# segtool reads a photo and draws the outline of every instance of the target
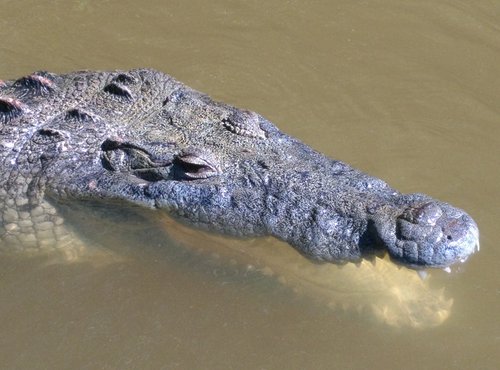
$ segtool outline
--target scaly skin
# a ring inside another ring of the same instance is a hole
[[[244,237],[271,235],[284,240],[311,259],[338,263],[359,261],[387,251],[394,262],[414,268],[445,267],[465,259],[474,252],[478,241],[478,229],[471,217],[461,210],[421,194],[401,194],[382,181],[356,170],[344,163],[326,157],[282,132],[260,115],[217,102],[160,72],[144,69],[125,72],[78,72],[62,75],[41,72],[0,85],[1,215],[0,235],[3,249],[47,248],[67,243],[71,227],[61,215],[61,208],[70,213],[73,204],[119,205],[120,212],[133,212],[135,207],[146,207],[165,212],[189,225],[215,232]]]

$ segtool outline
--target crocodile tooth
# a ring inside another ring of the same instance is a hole
[[[443,268],[443,272],[444,271],[448,273],[451,273],[451,269],[448,265],[448,267]]]
[[[417,273],[421,280],[424,281],[425,281],[428,276],[428,275],[427,271],[423,270],[417,270]]]
[[[369,255],[364,258],[364,259],[368,261],[375,267],[376,265],[376,256],[374,255]]]

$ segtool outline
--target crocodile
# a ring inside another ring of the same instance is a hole
[[[130,227],[132,223],[149,225],[176,237],[184,247],[197,248],[206,243],[203,250],[244,266],[256,266],[263,275],[271,275],[300,293],[331,306],[368,307],[374,317],[392,326],[428,327],[438,325],[449,316],[452,300],[397,265],[419,270],[431,267],[448,269],[450,265],[464,261],[479,248],[477,225],[465,211],[422,194],[402,194],[380,180],[323,155],[284,133],[259,114],[218,102],[163,73],[148,68],[128,71],[83,71],[60,75],[41,71],[15,80],[0,81],[0,251],[4,253],[40,253],[59,252],[72,258],[85,254],[96,241],[95,236],[119,224],[142,240],[141,232]],[[263,235],[277,239],[253,239]],[[345,265],[340,270],[334,264]]]
[[[161,72],[149,69],[139,69],[128,71],[81,71],[60,75],[47,72],[36,72],[20,79],[0,82],[0,206],[0,238],[2,251],[39,250],[74,245],[76,236],[70,215],[84,207],[105,209],[106,213],[132,213],[142,208],[166,213],[188,225],[213,232],[240,237],[273,236],[286,242],[312,261],[338,263],[357,262],[387,253],[393,262],[413,269],[444,268],[467,259],[478,247],[478,227],[465,211],[423,194],[401,194],[383,181],[321,154],[293,137],[287,135],[259,114],[216,101]]]

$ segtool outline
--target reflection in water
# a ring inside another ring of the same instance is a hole
[[[421,328],[437,326],[448,318],[453,301],[444,297],[444,289],[438,290],[430,287],[427,280],[421,280],[415,271],[398,267],[386,259],[376,258],[373,263],[365,260],[357,265],[350,263],[340,266],[328,263],[314,263],[302,256],[286,243],[271,238],[247,240],[232,239],[197,231],[182,225],[165,216],[163,222],[169,233],[184,246],[192,250],[214,256],[224,264],[241,265],[251,269],[256,269],[264,275],[272,276],[298,293],[334,309],[356,310],[363,315],[368,314],[391,326]]]

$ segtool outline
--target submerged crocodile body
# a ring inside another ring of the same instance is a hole
[[[226,282],[226,274],[247,276],[254,273],[274,278],[297,294],[298,299],[305,299],[325,309],[338,311],[358,312],[363,319],[372,320],[394,327],[407,327],[419,329],[434,327],[441,324],[449,317],[454,300],[446,297],[443,288],[431,287],[429,278],[422,279],[412,270],[398,267],[385,258],[370,261],[364,260],[357,264],[347,264],[340,266],[328,263],[314,263],[305,258],[284,243],[272,238],[243,240],[223,237],[210,233],[201,232],[178,223],[167,217],[161,217],[155,220],[160,222],[159,230],[168,230],[168,235],[178,244],[200,260],[197,264],[207,263],[213,276],[212,269],[223,269],[219,273]]]
[[[88,204],[118,209],[123,214],[142,207],[165,212],[188,225],[228,235],[247,237],[272,235],[290,244],[310,259],[336,263],[355,262],[387,252],[393,261],[412,268],[445,267],[465,259],[475,251],[478,240],[478,229],[471,217],[461,210],[421,194],[401,194],[386,184],[343,163],[326,157],[282,132],[259,114],[216,102],[159,71],[143,70],[100,72],[84,71],[62,75],[40,72],[15,80],[0,83],[0,203],[0,236],[2,249],[40,249],[74,243],[71,227],[64,217],[78,207]]]

